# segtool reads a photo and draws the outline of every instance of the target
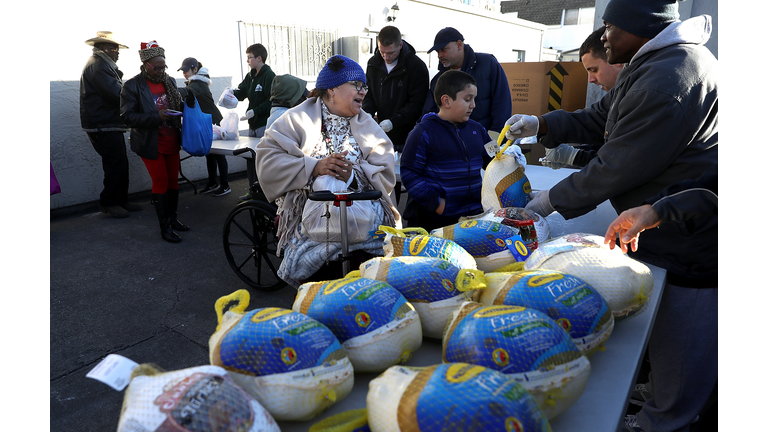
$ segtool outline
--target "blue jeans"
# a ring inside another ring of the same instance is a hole
[[[250,129],[249,127],[249,132],[248,136],[251,137],[256,137],[260,138],[264,136],[264,133],[266,128],[265,126],[257,129]]]

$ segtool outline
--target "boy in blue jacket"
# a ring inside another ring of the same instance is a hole
[[[439,109],[438,113],[427,113],[409,134],[405,144],[401,160],[401,179],[409,194],[409,202],[403,216],[408,222],[408,227],[421,227],[428,231],[457,223],[459,217],[480,214],[483,210],[481,202],[482,180],[481,171],[492,159],[483,146],[491,140],[485,128],[479,123],[470,119],[477,94],[476,82],[472,76],[459,70],[451,70],[442,74],[436,83],[434,95]]]

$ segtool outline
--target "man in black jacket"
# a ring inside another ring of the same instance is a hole
[[[104,174],[104,188],[100,195],[100,210],[117,218],[129,217],[129,211],[141,210],[140,206],[128,202],[129,174],[129,167],[124,136],[124,132],[128,130],[119,115],[121,89],[123,72],[118,69],[116,62],[119,56],[119,49],[129,48],[114,40],[111,32],[97,32],[97,36],[84,42],[93,47],[93,54],[88,60],[82,72],[80,83],[80,110],[81,126],[88,136],[94,148],[101,157]]]
[[[363,102],[363,109],[376,118],[380,125],[392,142],[395,150],[401,154],[407,137],[421,115],[422,108],[429,89],[429,72],[424,62],[417,56],[414,48],[402,39],[399,29],[393,26],[387,26],[381,29],[377,38],[377,47],[373,56],[367,63],[366,78],[369,89]],[[396,197],[399,202],[401,189],[399,181],[395,187]]]

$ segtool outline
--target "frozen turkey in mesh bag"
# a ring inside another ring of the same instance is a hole
[[[370,382],[366,400],[368,421],[371,431],[380,432],[418,431],[423,432],[464,431],[505,431],[552,432],[548,420],[534,399],[523,386],[507,375],[486,367],[463,363],[450,363],[418,368],[394,366]]]
[[[612,311],[616,322],[642,312],[645,308],[652,293],[654,282],[652,272],[646,265],[623,254],[619,248],[612,250],[604,242],[604,237],[591,234],[576,233],[561,236],[540,244],[525,262],[524,266],[526,270],[541,269],[555,270],[581,278],[597,290],[607,302]]]
[[[477,264],[474,258],[461,246],[449,239],[429,235],[427,231],[421,228],[413,228],[397,229],[380,225],[377,235],[384,238],[383,248],[385,257],[414,256],[439,258],[450,262],[460,268],[477,269]]]
[[[525,243],[529,250],[533,250],[537,248],[539,243],[548,240],[551,232],[548,221],[543,217],[532,211],[519,207],[505,207],[500,209],[491,209],[479,215],[469,216],[460,218],[459,223],[466,220],[477,219],[488,220],[519,229]]]
[[[220,325],[209,340],[209,354],[211,364],[226,368],[233,380],[264,406],[276,420],[308,420],[349,394],[354,384],[353,367],[347,355],[336,336],[320,322],[298,312],[276,307],[261,308],[245,312],[250,297],[246,290],[240,290],[230,295],[221,298],[215,303]],[[224,313],[225,306],[233,302],[238,304]]]
[[[208,365],[166,372],[153,365],[143,364],[134,369],[131,381],[126,391],[117,430],[119,432],[151,431],[156,432],[279,432],[280,428],[268,411],[231,379],[227,371],[221,367]]]
[[[486,288],[481,291],[479,302],[486,305],[516,305],[535,309],[545,313],[569,334],[578,348],[587,355],[593,354],[609,337],[613,330],[614,322],[612,313],[607,303],[599,293],[586,282],[574,276],[551,270],[541,269],[506,273],[498,272],[486,274]]]
[[[529,256],[529,251],[522,240],[518,229],[489,220],[482,220],[470,219],[451,225],[432,230],[431,235],[451,240],[466,250],[470,255],[474,257],[477,264],[477,268],[485,272],[493,272],[512,264],[524,261]]]
[[[498,305],[487,306],[474,302],[466,302],[456,311],[445,332],[443,339],[443,362],[463,362],[487,367],[508,375],[524,386],[536,400],[548,419],[553,419],[572,406],[585,390],[591,370],[590,361],[576,346],[570,336],[551,318],[542,312],[520,306]]]
[[[391,366],[408,360],[413,352],[422,345],[422,328],[418,313],[402,294],[386,282],[361,277],[349,277],[342,279],[319,282],[308,282],[300,286],[293,306],[293,310],[314,318],[330,329],[342,344],[356,372],[380,372]]]
[[[421,320],[423,336],[438,339],[442,337],[444,328],[450,319],[454,310],[462,303],[471,298],[475,290],[485,288],[483,271],[472,269],[462,269],[443,259],[427,257],[406,256],[389,258],[381,257],[373,258],[361,264],[359,270],[359,276],[384,281],[396,289],[414,306]]]
[[[483,178],[481,196],[481,202],[484,210],[496,210],[506,207],[524,207],[530,200],[531,187],[530,182],[525,173],[525,165],[520,163],[525,160],[518,146],[512,145],[509,140],[493,158],[486,168]],[[504,139],[504,131],[498,136],[499,143]],[[508,153],[507,149],[515,150]]]

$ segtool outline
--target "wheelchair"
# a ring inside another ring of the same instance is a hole
[[[270,292],[279,290],[288,284],[278,276],[278,270],[282,259],[277,256],[277,246],[279,239],[277,233],[278,222],[277,213],[277,206],[269,202],[262,190],[257,179],[249,188],[252,199],[238,204],[228,215],[225,221],[223,233],[223,244],[226,258],[230,266],[237,276],[250,287],[260,291]],[[370,191],[358,193],[336,194],[326,191],[318,191],[309,193],[309,199],[316,201],[333,201],[335,206],[340,206],[340,218],[346,221],[346,206],[354,200],[375,200],[382,196],[381,191]],[[353,258],[348,251],[347,224],[341,224],[341,253],[338,261],[330,262],[335,268],[341,263],[341,269],[332,269],[332,272],[342,277],[349,272]],[[232,155],[238,155],[250,151],[255,158],[255,151],[249,148],[234,150]],[[328,274],[328,264],[323,269],[323,274]]]

